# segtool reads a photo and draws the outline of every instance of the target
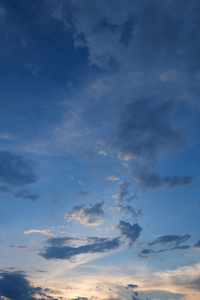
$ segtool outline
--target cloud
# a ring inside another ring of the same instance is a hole
[[[41,288],[37,287],[36,288],[30,285],[29,281],[28,281],[23,273],[19,272],[14,272],[10,273],[6,272],[1,272],[0,275],[1,276],[0,281],[0,295],[4,297],[6,297],[13,300],[34,300],[38,299],[42,300],[43,299],[37,297],[38,292],[41,292],[42,290]]]
[[[24,200],[29,200],[33,202],[37,202],[37,200],[42,196],[38,194],[31,194],[29,190],[25,189],[27,190],[23,190],[15,194],[15,198],[21,199]]]
[[[198,240],[196,244],[195,243],[194,247],[200,248],[200,240]]]
[[[182,236],[180,235],[169,235],[161,236],[154,240],[153,242],[149,243],[149,245],[161,244],[163,245],[171,243],[169,244],[175,244],[175,246],[177,246],[182,243],[188,240],[189,238],[190,240],[191,235],[187,234],[186,234]]]
[[[47,239],[46,242],[48,244],[52,246],[53,247],[60,247],[65,245],[67,244],[68,246],[70,242],[75,241],[80,241],[81,239],[69,237],[51,237]]]
[[[132,300],[140,300],[139,297],[139,296],[138,292],[133,292],[133,295],[131,296],[132,298]]]
[[[33,165],[32,163],[23,158],[23,157],[9,152],[1,151],[0,154],[0,182],[9,186],[20,186],[28,184],[34,183],[37,181],[37,177],[34,172]]]
[[[90,195],[90,191],[88,190],[79,190],[78,193],[79,194],[82,196],[86,196]]]
[[[69,221],[75,221],[88,226],[97,226],[101,224],[103,222],[102,217],[104,216],[104,212],[103,208],[104,206],[104,202],[102,202],[89,207],[91,208],[86,208],[85,205],[75,206],[72,211],[65,215],[65,218]]]
[[[142,186],[140,187],[146,188],[155,189],[160,187],[164,185],[166,185],[171,188],[181,186],[185,186],[192,183],[193,181],[193,177],[191,176],[163,176],[157,173],[153,172],[151,172],[147,166],[140,166],[137,164],[133,164],[132,166],[132,170],[131,172],[136,181]]]
[[[120,220],[119,225],[115,227],[120,233],[120,234],[126,238],[130,241],[129,246],[132,246],[139,237],[142,230],[142,228],[136,223],[132,225],[130,223]]]
[[[105,180],[110,181],[117,181],[120,179],[114,175],[110,175],[112,176],[107,176],[105,179]]]
[[[170,248],[162,249],[156,251],[151,249],[143,249],[138,255],[138,257],[145,258],[147,258],[149,254],[153,254],[153,255],[161,253],[168,251],[179,250],[187,250],[192,248],[192,246],[188,245],[181,245],[183,246],[178,246]]]
[[[138,285],[130,284],[128,284],[126,288],[126,289],[131,290],[135,288],[138,288]]]
[[[140,217],[144,214],[142,214],[142,209],[138,209],[138,210],[133,207],[129,205],[124,206],[120,204],[116,204],[117,211],[118,209],[119,211],[132,214],[133,218],[137,218],[139,215]]]
[[[151,159],[155,157],[159,149],[165,148],[176,147],[183,145],[183,139],[181,135],[174,128],[173,130],[169,119],[173,109],[172,101],[166,101],[166,102],[157,104],[153,103],[152,99],[143,98],[131,103],[126,106],[122,115],[118,130],[118,141],[116,145],[123,154],[132,155],[133,158],[138,159],[142,157],[146,158]]]
[[[149,243],[148,242],[148,246],[154,246],[160,244],[158,245],[166,246],[170,245],[174,246],[170,248],[166,248],[157,250],[153,250],[149,248],[147,249],[143,249],[138,255],[138,256],[143,258],[147,258],[149,254],[156,254],[168,251],[177,250],[186,250],[191,248],[194,246],[188,245],[179,245],[190,239],[192,237],[188,234],[184,234],[186,235],[169,235],[161,236],[154,240],[153,242]]]
[[[154,70],[157,68],[163,69],[163,62],[167,61],[168,69],[179,69],[181,73],[194,71],[198,69],[200,62],[198,54],[200,50],[200,46],[198,40],[198,30],[200,23],[198,16],[199,6],[199,2],[191,3],[191,1],[177,1],[169,2],[149,1],[147,2],[135,1],[132,7],[132,0],[125,0],[122,5],[121,0],[115,1],[89,1],[85,4],[81,0],[77,0],[72,3],[71,7],[73,15],[73,24],[75,31],[75,36],[80,36],[79,43],[80,47],[87,47],[89,63],[98,65],[102,68],[108,68],[112,66],[112,61],[115,61],[120,67],[129,68],[134,66],[136,69],[145,70],[149,69]],[[67,19],[61,18],[64,23]],[[115,12],[112,11],[115,6]],[[193,21],[191,24],[191,15]]]
[[[12,191],[12,187],[13,188],[24,186],[37,182],[38,178],[34,171],[34,164],[23,157],[6,151],[0,151],[0,181],[3,185],[0,188],[0,193],[10,193],[14,195],[14,197],[18,199],[29,200],[33,202],[37,202],[41,195],[33,194],[27,189],[22,190],[16,193]]]
[[[51,234],[49,229],[40,230],[36,229],[33,229],[29,230],[22,232],[27,235],[33,233],[37,233],[44,234],[48,236],[48,235],[52,235]]]
[[[129,189],[131,185],[131,183],[127,181],[123,181],[125,182],[121,182],[118,187],[118,194],[113,197],[117,199],[115,200],[119,203],[126,202],[124,201],[128,202],[138,197],[136,195],[132,196],[131,197]]]
[[[44,248],[43,252],[40,252],[40,254],[38,254],[48,260],[53,259],[70,259],[75,256],[82,254],[95,253],[102,253],[107,252],[111,250],[117,249],[120,245],[121,244],[119,236],[118,238],[111,239],[103,238],[94,238],[90,239],[86,245],[84,245],[76,247],[67,246],[63,246],[62,241],[59,247],[57,243],[57,245],[55,246],[48,246]]]

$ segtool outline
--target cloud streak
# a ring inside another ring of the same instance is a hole
[[[51,246],[49,246],[45,247],[43,251],[39,253],[39,255],[48,260],[55,259],[64,259],[68,260],[75,256],[82,254],[101,253],[107,252],[115,249],[119,248],[120,244],[121,244],[119,236],[118,238],[111,239],[103,238],[94,238],[90,239],[86,245],[84,245],[76,247],[68,246],[64,246],[65,241],[63,241],[59,244],[53,245],[52,244],[53,239],[51,239]],[[48,239],[47,242],[48,244]]]
[[[153,172],[149,170],[149,167],[145,166],[139,166],[138,164],[134,164],[133,163],[131,172],[136,181],[140,184],[141,187],[147,189],[147,188],[152,189],[156,189],[161,187],[164,185],[166,185],[171,188],[182,186],[183,187],[188,185],[192,183],[194,179],[193,177],[188,175],[184,176],[164,176],[160,174]]]

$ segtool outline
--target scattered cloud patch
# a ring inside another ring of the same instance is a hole
[[[90,191],[88,190],[79,190],[78,193],[79,194],[82,196],[86,196],[90,195]]]
[[[123,236],[129,240],[129,246],[131,247],[139,237],[142,230],[142,228],[136,223],[132,225],[130,223],[120,220],[119,225],[115,227],[120,233]]]
[[[198,240],[196,244],[195,243],[194,247],[200,248],[200,240]]]
[[[141,99],[127,105],[122,116],[122,119],[118,131],[118,142],[116,145],[122,153],[128,155],[132,155],[133,158],[138,159],[142,157],[150,159],[154,158],[160,148],[177,147],[183,145],[183,139],[180,133],[173,129],[169,120],[173,107],[172,101],[168,101],[163,103],[157,104],[153,103],[152,99]]]
[[[97,153],[100,155],[107,156],[107,153],[105,151],[101,150]]]
[[[112,175],[107,177],[106,176],[105,180],[110,181],[117,181],[120,179],[114,175]]]
[[[34,183],[37,181],[37,177],[35,173],[34,172],[33,164],[25,159],[21,156],[4,151],[0,151],[0,182],[1,182],[9,186],[20,186],[28,184]]]
[[[113,197],[116,199],[117,203],[127,202],[131,202],[130,201],[135,199],[136,198],[138,197],[136,195],[132,196],[131,197],[130,191],[131,183],[127,181],[123,181],[125,182],[121,182],[118,187],[118,194]]]
[[[128,205],[124,205],[126,206],[117,203],[116,206],[117,210],[121,212],[128,213],[132,214],[133,218],[142,217],[143,215],[142,213],[142,209],[140,208],[141,209],[136,209],[132,206]]]
[[[128,284],[126,288],[126,289],[131,290],[135,288],[138,288],[138,285],[130,284]]]
[[[0,151],[0,183],[3,183],[0,187],[0,193],[10,193],[14,195],[14,197],[18,199],[29,200],[33,202],[37,202],[41,195],[36,194],[32,194],[29,189],[25,189],[18,192],[17,193],[12,191],[13,188],[24,186],[37,182],[38,178],[34,171],[34,164],[21,156],[5,151]]]
[[[154,189],[159,188],[164,185],[166,185],[171,188],[181,186],[185,186],[192,183],[193,181],[193,177],[191,176],[163,176],[157,173],[153,172],[151,172],[147,166],[139,166],[138,164],[134,164],[133,166],[132,164],[132,174],[135,179],[140,185],[141,187],[146,188]]]
[[[15,198],[25,200],[29,200],[36,203],[37,201],[41,196],[42,195],[36,194],[31,194],[29,190],[25,189],[27,190],[23,190],[15,194]]]
[[[102,217],[104,217],[104,202],[100,202],[102,203],[97,203],[97,204],[90,207],[91,208],[86,208],[85,205],[75,206],[72,211],[65,215],[65,217],[67,220],[68,221],[75,221],[88,226],[97,226],[101,224],[103,222]]]

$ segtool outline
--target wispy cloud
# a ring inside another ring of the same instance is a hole
[[[41,230],[37,229],[32,229],[22,232],[27,235],[33,233],[38,233],[43,234],[48,236],[52,235],[50,229],[45,229]]]
[[[109,175],[111,176],[107,176],[105,179],[105,180],[110,181],[117,181],[120,179],[114,175]]]
[[[194,179],[193,177],[188,175],[184,176],[179,176],[175,175],[171,176],[164,176],[160,174],[153,172],[149,170],[149,167],[145,166],[140,166],[137,164],[133,164],[132,166],[132,170],[131,172],[136,181],[140,184],[141,187],[146,188],[154,189],[162,187],[164,185],[166,185],[171,188],[181,186],[183,187],[192,183]]]

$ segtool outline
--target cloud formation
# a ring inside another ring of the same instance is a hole
[[[104,211],[103,206],[104,208],[104,202],[102,202],[94,205],[89,208],[86,208],[85,205],[75,206],[72,211],[65,215],[65,218],[69,221],[75,221],[88,226],[96,226],[100,225],[103,221],[102,218],[104,215]]]
[[[115,227],[120,233],[123,236],[129,240],[129,246],[131,247],[139,237],[142,230],[142,228],[136,223],[132,225],[130,223],[120,220],[119,225]]]
[[[177,250],[186,250],[197,246],[193,245],[179,245],[189,240],[192,237],[188,234],[184,234],[186,235],[169,235],[161,236],[154,240],[153,242],[149,243],[148,242],[148,247],[157,245],[161,245],[165,247],[163,249],[155,250],[149,248],[141,250],[138,256],[142,258],[146,258],[151,254],[155,255],[156,254],[168,251]],[[171,248],[166,248],[167,245],[167,247],[171,246]]]
[[[114,197],[118,203],[129,202],[134,199],[138,197],[136,195],[132,196],[130,193],[130,190],[129,190],[131,186],[131,183],[128,181],[124,181],[120,183],[119,182],[118,190],[118,194],[114,196]]]
[[[48,229],[41,230],[35,229],[32,229],[22,232],[27,235],[33,233],[38,233],[47,235],[51,235],[50,230]]]
[[[131,290],[138,287],[138,285],[130,284],[128,284],[126,288],[126,289]]]
[[[164,185],[166,185],[171,188],[181,186],[185,186],[192,183],[193,181],[193,177],[188,175],[184,176],[163,176],[157,173],[153,172],[151,172],[147,166],[139,166],[138,164],[134,164],[133,163],[131,172],[136,181],[140,184],[141,187],[146,188],[154,189],[159,188]]]
[[[49,299],[53,299],[52,297],[48,296],[44,293],[43,292],[42,288],[38,287],[33,287],[26,278],[27,277],[23,274],[25,273],[17,272],[10,272],[12,273],[5,272],[1,272],[0,275],[1,276],[0,281],[0,295],[7,298],[14,300],[35,300],[37,299],[42,300]],[[42,298],[38,298],[38,296],[42,296]]]
[[[25,159],[21,156],[4,151],[0,151],[0,182],[9,186],[20,186],[28,184],[35,183],[38,179],[35,173],[34,172],[33,164]]]
[[[30,184],[37,182],[38,178],[35,173],[33,163],[27,160],[23,157],[6,151],[0,151],[0,183],[4,184],[0,188],[0,193],[9,193],[13,194],[15,198],[25,200],[29,200],[33,202],[37,202],[41,195],[37,194],[32,194],[27,188],[16,193],[11,190],[17,187],[17,188],[25,186],[25,187]]]
[[[120,246],[121,242],[119,237],[117,238],[110,239],[104,238],[95,238],[89,239],[87,244],[86,245],[78,246],[79,247],[65,246],[63,244],[63,240],[60,244],[54,245],[46,246],[43,251],[38,254],[48,260],[53,259],[68,259],[68,260],[75,256],[82,254],[95,253],[101,253],[116,249]],[[51,242],[52,244],[52,239]]]
[[[30,193],[30,191],[26,189],[27,190],[23,190],[15,194],[15,198],[25,200],[29,200],[36,203],[37,201],[37,200],[42,196],[38,194],[34,194]]]
[[[118,135],[118,141],[117,145],[120,151],[131,156],[136,159],[145,158],[151,159],[155,157],[159,149],[165,148],[176,147],[183,145],[183,141],[182,137],[179,132],[172,128],[171,124],[169,119],[173,109],[173,105],[171,101],[167,101],[163,103],[156,104],[152,99],[148,99],[144,98],[131,103],[126,106],[123,113],[121,123],[119,124]]]
[[[151,245],[160,244],[164,245],[167,244],[175,244],[175,246],[177,246],[182,243],[186,241],[191,238],[191,235],[187,234],[183,235],[169,235],[161,236],[154,240],[153,242],[149,243],[150,247]]]

